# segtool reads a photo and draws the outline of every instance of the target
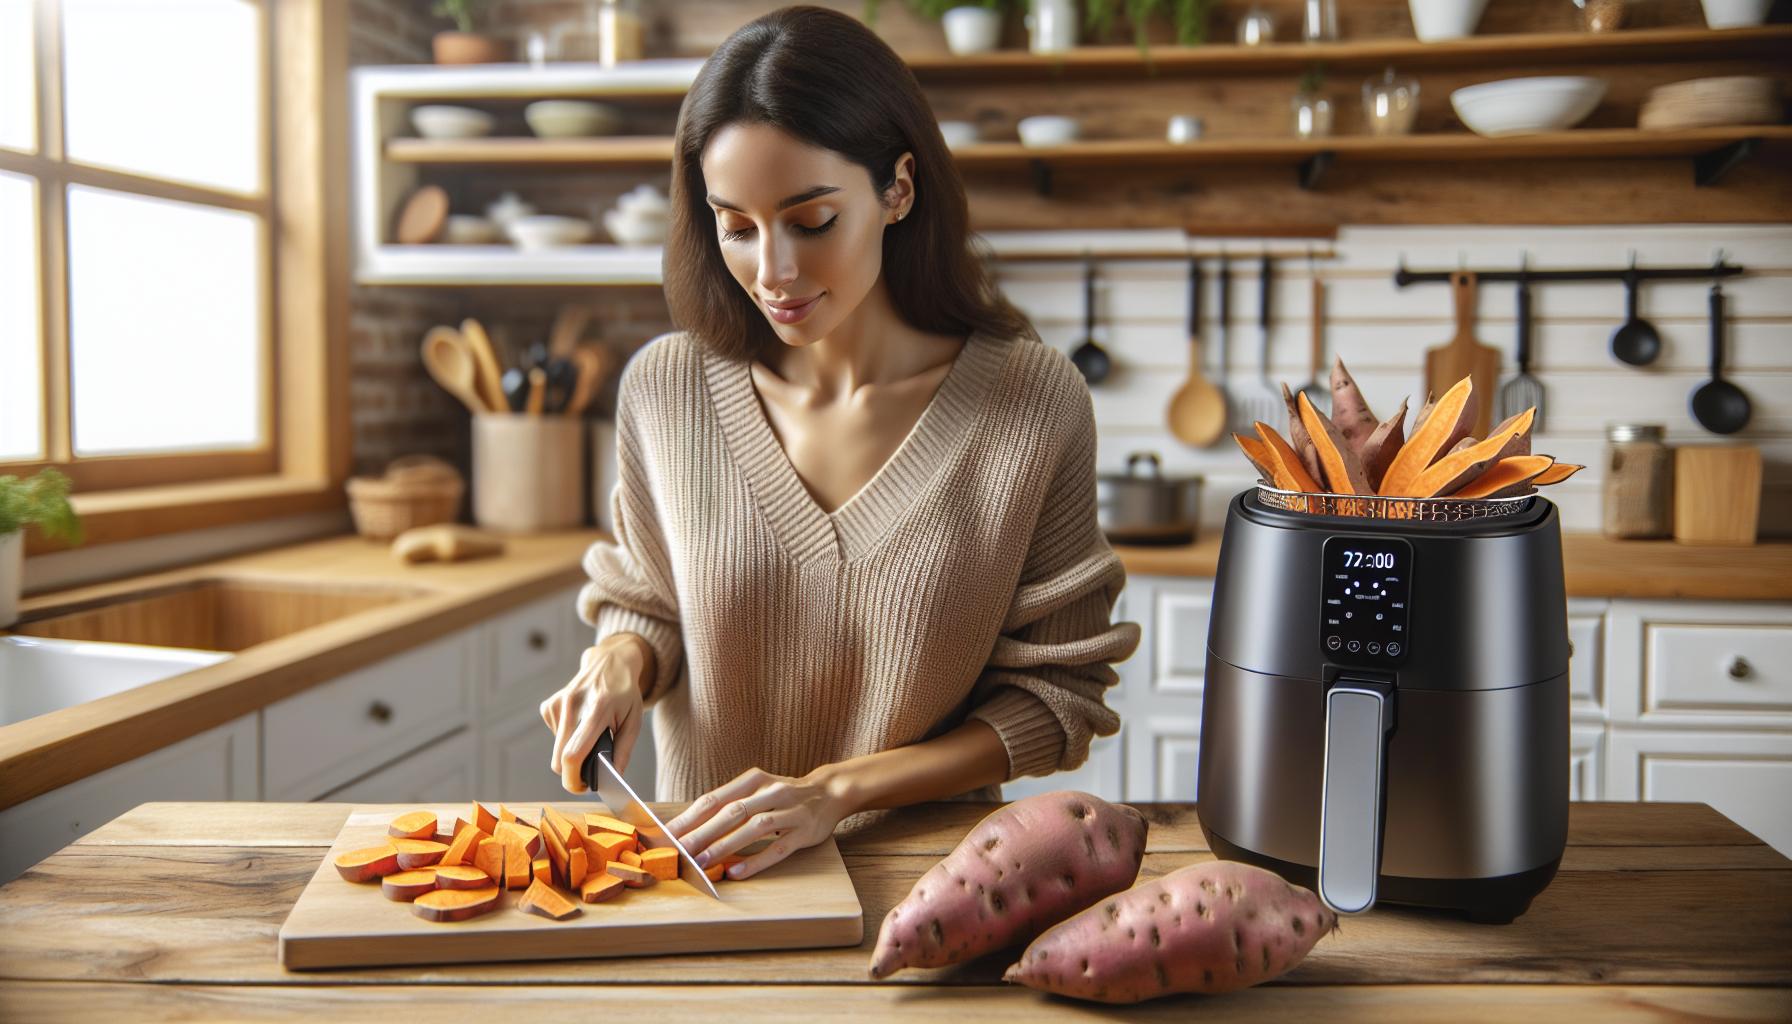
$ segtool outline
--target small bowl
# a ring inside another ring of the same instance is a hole
[[[446,219],[442,236],[439,241],[450,244],[492,244],[504,240],[499,225],[486,217],[464,214],[451,214]]]
[[[434,139],[458,139],[482,137],[490,134],[494,121],[492,115],[478,109],[448,105],[431,104],[414,107],[410,113],[412,124],[422,137]]]
[[[535,214],[516,218],[508,224],[507,233],[512,242],[521,250],[535,250],[576,245],[587,241],[592,233],[592,225],[586,219],[566,216]]]
[[[1451,93],[1451,105],[1465,125],[1481,136],[1493,137],[1564,130],[1573,127],[1591,114],[1605,94],[1607,86],[1605,79],[1583,76],[1540,76],[1495,81],[1458,89]]]
[[[956,149],[968,145],[975,144],[978,140],[977,126],[971,122],[952,120],[939,122],[939,127],[946,146],[950,149]]]
[[[1077,139],[1080,135],[1078,122],[1074,118],[1057,115],[1038,115],[1021,119],[1017,126],[1021,144],[1031,148],[1048,147],[1064,145]]]
[[[602,219],[606,230],[619,246],[649,246],[662,244],[665,239],[667,224],[666,219],[632,215],[614,209],[604,212]]]
[[[633,216],[657,218],[663,220],[669,217],[669,199],[651,185],[643,184],[618,197],[616,208]]]
[[[620,116],[616,108],[596,102],[569,100],[542,100],[528,104],[524,111],[524,119],[536,136],[558,138],[599,136],[613,132],[620,122]]]

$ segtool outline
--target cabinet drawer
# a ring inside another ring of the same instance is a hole
[[[1792,787],[1792,735],[1718,731],[1614,729],[1609,737],[1608,799],[1706,803],[1787,856],[1792,856],[1792,813],[1788,813],[1785,795]]]
[[[1792,712],[1792,625],[1706,625],[1650,623],[1646,627],[1643,711],[1732,711],[1745,710]]]
[[[477,793],[479,748],[472,728],[463,729],[428,743],[425,747],[329,793],[323,799],[338,802],[373,803],[397,803],[423,805],[466,803],[469,794]]]
[[[1209,585],[1196,587],[1180,586],[1160,586],[1156,593],[1156,662],[1153,675],[1153,689],[1160,692],[1198,695],[1202,689],[1212,590]]]
[[[1570,662],[1570,698],[1572,710],[1577,714],[1589,716],[1603,712],[1605,707],[1602,673],[1602,652],[1604,608],[1590,602],[1570,600],[1568,607],[1568,628],[1572,651]]]
[[[538,701],[571,679],[577,667],[578,655],[573,651],[569,660],[566,624],[576,590],[558,593],[522,606],[493,619],[487,628],[492,642],[493,669],[488,684],[488,695],[505,701],[528,690]],[[552,683],[551,688],[541,689],[544,683]]]
[[[468,724],[471,718],[471,682],[469,674],[475,648],[473,631],[465,631],[378,662],[263,708],[264,793],[267,801],[311,801],[406,752]]]

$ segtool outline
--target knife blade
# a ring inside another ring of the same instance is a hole
[[[637,795],[613,765],[614,736],[606,727],[580,768],[583,781],[611,811],[612,815],[634,826],[644,847],[651,848],[670,846],[677,850],[679,858],[679,877],[699,891],[719,900],[722,896],[682,843],[671,835],[662,821]]]

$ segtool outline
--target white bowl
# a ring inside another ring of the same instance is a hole
[[[1584,120],[1598,106],[1608,86],[1604,79],[1584,76],[1539,76],[1489,82],[1458,89],[1451,93],[1451,103],[1460,119],[1473,131],[1485,137],[1565,130]]]
[[[510,221],[506,234],[519,249],[534,250],[579,244],[588,240],[592,232],[592,225],[585,219],[567,216],[538,214],[519,217]]]
[[[1056,115],[1038,115],[1021,119],[1017,126],[1022,145],[1029,147],[1047,147],[1063,145],[1073,141],[1079,137],[1079,126],[1074,118]]]
[[[641,217],[651,217],[663,220],[669,216],[669,203],[668,198],[651,185],[643,184],[618,197],[617,209],[629,214]]]
[[[488,218],[474,215],[460,214],[452,214],[447,217],[441,241],[450,244],[488,244],[500,242],[503,238],[499,225]]]
[[[1427,42],[1465,37],[1473,34],[1485,10],[1488,0],[1409,0],[1409,10],[1417,39]]]
[[[1712,28],[1727,28],[1759,25],[1764,24],[1773,0],[1701,0],[1706,24]]]
[[[539,137],[588,137],[606,134],[614,130],[620,122],[619,112],[613,107],[596,102],[569,100],[543,100],[528,104],[524,111],[524,117],[531,130]]]
[[[436,139],[456,139],[481,137],[490,133],[494,120],[490,114],[473,108],[433,104],[414,107],[410,113],[412,123],[422,137]]]
[[[498,227],[501,232],[505,231],[510,223],[518,218],[533,214],[537,211],[533,205],[523,200],[512,191],[506,191],[497,199],[487,205],[486,214]]]
[[[945,143],[950,150],[975,143],[979,137],[975,124],[967,121],[950,120],[939,122],[939,127]]]
[[[633,216],[613,208],[603,214],[603,223],[610,236],[620,246],[648,246],[662,244],[665,239],[667,224],[665,218]]]

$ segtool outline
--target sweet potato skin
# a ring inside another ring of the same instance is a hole
[[[1276,977],[1299,963],[1321,937],[1337,929],[1337,915],[1311,891],[1291,884],[1272,872],[1239,862],[1211,861],[1183,867],[1099,903],[1042,933],[1004,974],[1004,980],[1067,996],[1123,1005],[1175,993],[1222,993],[1252,986]]]
[[[1010,803],[979,822],[953,852],[926,872],[883,920],[868,970],[872,979],[886,978],[905,967],[944,967],[1028,940],[1052,924],[1132,884],[1144,853],[1147,825],[1143,816],[1130,806],[1111,804],[1088,793],[1067,790],[1038,795]]]

